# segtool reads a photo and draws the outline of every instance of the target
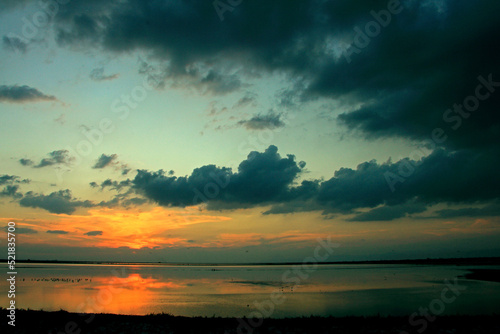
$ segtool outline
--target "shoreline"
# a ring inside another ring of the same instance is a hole
[[[500,265],[500,257],[472,257],[468,258],[438,258],[416,259],[388,260],[371,260],[349,261],[318,262],[318,265],[329,265],[374,264],[401,264],[424,265]],[[147,265],[170,266],[276,266],[281,265],[285,266],[294,265],[301,265],[303,262],[280,262],[272,263],[268,262],[256,263],[187,263],[165,262],[130,262],[108,261],[94,261],[90,260],[86,261],[54,260],[36,260],[24,259],[15,261],[18,264],[83,264],[122,265]],[[7,259],[0,259],[0,261],[7,262]]]
[[[203,317],[191,317],[173,316],[168,314],[136,315],[98,314],[81,314],[64,311],[22,310],[16,310],[16,327],[9,326],[5,320],[8,313],[8,309],[2,308],[0,312],[0,316],[3,320],[0,328],[6,329],[11,333],[52,333],[56,334],[111,333],[241,333],[389,333],[418,333],[421,328],[410,325],[409,316],[365,317],[309,317],[276,319],[270,318],[262,319]],[[428,322],[427,333],[445,333],[449,332],[464,333],[500,333],[499,313],[491,315],[452,315],[438,316],[434,321]]]
[[[496,269],[469,269],[470,273],[468,273],[463,277],[469,280],[475,280],[493,282],[500,283],[500,270]]]

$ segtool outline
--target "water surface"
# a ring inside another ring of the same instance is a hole
[[[496,266],[412,265],[370,265],[366,264],[334,265],[320,265],[307,271],[298,266],[276,265],[254,266],[182,266],[160,265],[90,265],[68,264],[23,264],[18,266],[16,301],[18,308],[53,310],[63,309],[72,312],[97,312],[142,315],[152,313],[167,313],[186,316],[221,316],[241,317],[262,314],[276,318],[300,316],[393,315],[408,315],[419,310],[420,307],[443,307],[442,314],[491,314],[500,311],[500,283],[466,279],[465,275],[472,269],[488,268],[500,269]],[[461,287],[454,293],[450,290],[443,291],[446,287],[445,279]],[[0,295],[1,305],[8,305],[7,293]],[[5,279],[0,285],[5,292],[7,285]]]

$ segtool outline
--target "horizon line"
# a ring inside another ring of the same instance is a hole
[[[17,260],[15,264],[42,263],[52,264],[56,263],[63,264],[119,264],[132,265],[136,264],[141,265],[169,265],[192,266],[248,266],[271,265],[300,265],[304,263],[298,261],[276,262],[230,262],[226,263],[222,262],[218,263],[205,262],[207,263],[174,262],[152,261],[136,261],[132,262],[126,261],[84,260],[38,260],[25,259],[21,260]],[[492,265],[493,263],[500,264],[500,257],[496,256],[490,257],[475,257],[431,258],[406,259],[392,260],[362,260],[338,261],[316,262],[317,265],[339,264],[403,264],[408,263],[419,264],[460,264],[464,262],[471,262],[482,261]],[[0,259],[0,261],[7,262],[7,259]]]

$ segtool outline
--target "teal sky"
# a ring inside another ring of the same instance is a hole
[[[377,23],[371,11],[391,13],[386,0],[354,5],[346,1],[328,1],[320,6],[313,1],[240,4],[220,18],[214,6],[196,0],[191,6],[169,2],[101,1],[58,3],[55,13],[49,13],[37,2],[28,0],[0,6],[0,141],[0,210],[3,224],[15,220],[20,231],[20,258],[103,259],[221,262],[301,261],[321,238],[331,237],[343,246],[336,260],[499,255],[499,179],[495,167],[498,160],[498,92],[483,82],[499,80],[498,50],[492,43],[500,35],[500,27],[492,14],[499,6],[482,0],[467,19],[462,16],[469,10],[466,4],[403,1],[386,28]],[[469,117],[454,111],[454,119],[445,118],[446,111],[475,93],[479,84],[488,95]],[[216,174],[229,182],[202,203],[192,202],[197,190],[208,192]],[[368,45],[360,48],[356,27],[366,28],[371,21],[380,28]],[[425,147],[436,128],[447,137],[432,148]],[[28,30],[37,16],[49,19],[36,32]]]

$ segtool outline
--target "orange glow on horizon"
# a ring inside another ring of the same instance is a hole
[[[72,215],[56,214],[54,220],[25,220],[19,223],[18,227],[29,228],[38,232],[24,235],[26,243],[39,244],[49,244],[63,246],[94,247],[106,247],[111,248],[126,247],[134,249],[146,248],[160,248],[176,246],[194,246],[185,238],[174,235],[175,231],[190,225],[229,221],[230,217],[201,214],[198,210],[187,207],[184,211],[160,207],[156,207],[149,211],[142,211],[138,209],[129,210],[104,208],[88,210],[88,215]]]

